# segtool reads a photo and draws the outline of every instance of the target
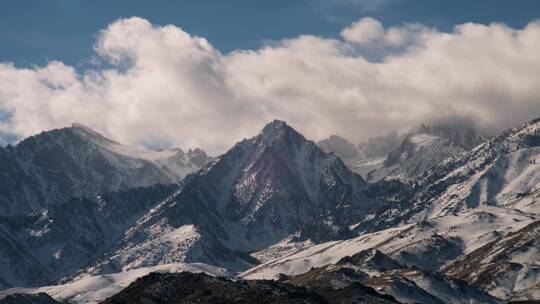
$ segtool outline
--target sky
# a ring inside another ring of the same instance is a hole
[[[540,57],[537,51],[540,47],[540,3],[536,1],[510,1],[357,0],[231,1],[110,1],[52,0],[48,1],[7,0],[0,2],[0,143],[13,142],[41,131],[80,122],[124,143],[155,147],[201,147],[212,153],[220,153],[242,138],[251,136],[273,118],[283,119],[310,138],[319,139],[335,133],[356,142],[394,130],[404,131],[421,123],[468,123],[487,133],[494,133],[540,115]]]
[[[404,23],[419,23],[446,31],[452,30],[454,25],[469,22],[488,24],[492,22],[500,22],[519,28],[540,17],[540,2],[533,0],[518,0],[511,3],[507,0],[472,1],[468,0],[438,1],[428,0],[325,0],[225,1],[213,0],[209,1],[133,0],[128,1],[122,0],[111,1],[105,0],[3,0],[0,4],[0,62],[12,62],[20,66],[42,65],[51,60],[58,60],[79,68],[84,67],[93,55],[93,45],[99,32],[117,19],[138,16],[158,25],[173,24],[194,35],[205,37],[219,50],[226,53],[238,49],[257,49],[269,41],[277,41],[305,34],[311,34],[326,37],[338,37],[342,28],[363,17],[374,17],[387,26],[395,26]]]

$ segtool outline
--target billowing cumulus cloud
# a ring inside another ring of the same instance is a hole
[[[343,30],[340,40],[306,36],[289,39],[255,50],[239,50],[226,54],[221,53],[202,37],[195,37],[175,26],[156,26],[141,18],[118,20],[101,32],[95,46],[97,56],[108,63],[107,68],[98,68],[82,73],[60,62],[52,61],[47,66],[24,69],[5,62],[0,67],[0,132],[23,137],[48,129],[69,125],[74,121],[89,125],[124,143],[149,145],[162,144],[184,147],[200,146],[214,153],[221,152],[238,140],[251,136],[268,121],[277,118],[285,120],[309,137],[317,140],[335,132],[356,141],[393,130],[406,130],[422,122],[445,121],[468,121],[490,134],[540,115],[540,51],[540,23],[532,23],[522,29],[513,29],[501,24],[482,25],[469,23],[457,26],[452,33],[443,33],[414,23],[386,29],[375,19],[362,19]],[[362,49],[368,47],[397,49],[374,63],[362,56]]]

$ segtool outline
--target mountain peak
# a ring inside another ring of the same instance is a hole
[[[101,146],[105,144],[119,144],[116,142],[106,137],[100,133],[94,130],[89,127],[79,123],[72,123],[71,127],[65,127],[44,131],[38,134],[25,138],[16,145],[20,148],[35,143],[63,142],[67,138],[77,138],[85,142],[91,142]]]
[[[70,128],[66,128],[66,129],[71,131],[78,135],[83,137],[89,139],[96,144],[102,145],[105,144],[118,144],[117,142],[104,136],[104,135],[89,127],[80,123],[74,122],[72,124]]]
[[[265,125],[261,132],[261,133],[265,134],[278,132],[284,130],[288,128],[291,128],[286,122],[281,120],[276,119]]]
[[[270,144],[276,140],[280,138],[284,138],[285,135],[295,135],[302,138],[304,137],[285,122],[277,119],[269,123],[261,130],[256,137],[262,139],[265,143]]]
[[[432,125],[420,124],[422,125],[415,130],[410,132],[411,135],[419,134],[423,133],[437,136],[445,139],[450,140],[456,145],[468,150],[479,144],[485,140],[485,137],[481,134],[474,128],[468,125],[444,124],[436,124]]]

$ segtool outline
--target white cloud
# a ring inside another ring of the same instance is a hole
[[[350,26],[346,28],[341,32],[341,36],[347,41],[355,43],[364,44],[374,43],[372,42],[384,40],[386,35],[385,31],[381,22],[375,19],[369,17],[365,17],[355,22]]]
[[[523,29],[513,29],[501,24],[482,25],[469,23],[457,26],[454,32],[444,33],[428,29],[420,25],[406,25],[386,29],[375,19],[363,19],[343,31],[343,40],[308,36],[302,36],[256,50],[238,50],[229,54],[222,54],[203,38],[193,36],[174,26],[156,26],[141,18],[117,20],[101,33],[95,46],[97,55],[112,64],[111,68],[91,70],[79,75],[75,69],[60,62],[52,62],[43,67],[23,69],[8,63],[0,64],[0,112],[9,113],[8,119],[0,120],[0,131],[26,136],[51,128],[66,126],[75,121],[89,125],[125,143],[138,144],[161,142],[183,147],[200,146],[213,152],[222,151],[240,139],[251,136],[268,121],[275,118],[285,119],[310,138],[317,139],[336,132],[356,141],[395,129],[404,130],[420,123],[443,119],[472,118],[479,127],[492,132],[515,125],[540,114],[540,78],[536,77],[540,69],[540,23],[532,23]],[[358,44],[400,49],[378,62],[369,62],[358,53]]]
[[[389,29],[385,30],[381,22],[375,19],[369,17],[365,17],[355,22],[341,32],[341,37],[347,42],[357,45],[366,47],[387,48],[396,48],[418,44],[426,40],[432,35],[438,34],[436,31],[420,24],[407,24],[397,27],[390,27]]]

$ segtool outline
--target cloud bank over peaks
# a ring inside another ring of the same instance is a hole
[[[334,133],[357,141],[394,130],[406,130],[424,122],[473,121],[483,132],[492,133],[540,115],[540,52],[540,23],[534,21],[522,29],[514,29],[502,24],[485,25],[469,23],[456,26],[454,32],[446,33],[417,24],[405,24],[399,27],[386,28],[376,19],[363,18],[343,30],[338,40],[307,35],[288,39],[253,50],[238,50],[225,54],[216,49],[204,38],[194,36],[173,25],[157,26],[140,17],[117,20],[101,32],[95,44],[96,55],[108,65],[82,72],[55,60],[42,67],[20,68],[10,63],[0,63],[0,133],[27,136],[48,129],[70,125],[74,121],[88,125],[124,143],[130,144],[190,147],[201,147],[213,153],[222,152],[236,141],[251,136],[266,123],[276,118],[283,119],[312,139],[320,139]],[[379,61],[371,61],[362,53],[366,49],[375,49],[386,55]]]

